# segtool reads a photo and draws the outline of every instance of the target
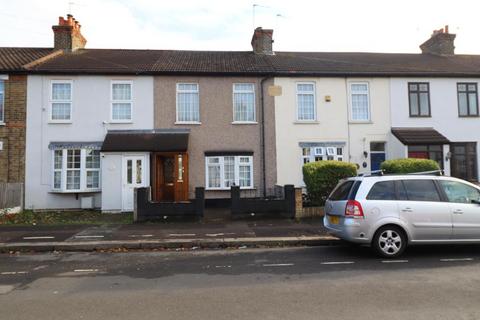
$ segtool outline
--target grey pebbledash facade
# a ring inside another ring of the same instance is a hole
[[[378,161],[379,151],[371,149],[365,142],[384,142],[384,158],[408,156],[408,147],[393,133],[428,127],[441,134],[444,128],[437,128],[435,106],[431,118],[396,122],[389,116],[393,104],[391,95],[409,95],[392,84],[403,85],[402,79],[417,81],[464,79],[474,83],[480,76],[480,55],[454,55],[453,35],[443,31],[435,33],[422,47],[423,54],[345,53],[325,52],[278,52],[273,50],[273,30],[258,28],[254,31],[251,51],[188,51],[166,50],[86,49],[80,25],[71,15],[53,27],[55,44],[47,55],[32,58],[16,67],[15,72],[27,77],[27,104],[25,206],[31,209],[69,209],[94,207],[106,211],[130,211],[133,207],[133,188],[151,186],[153,200],[181,202],[193,198],[196,187],[205,187],[205,197],[209,203],[229,198],[230,186],[240,186],[242,193],[254,196],[270,195],[278,183],[301,185],[296,173],[307,159],[318,160],[313,150],[335,146],[337,159],[356,163],[365,170],[369,169],[374,153]],[[369,92],[371,117],[369,121],[353,123],[349,117],[351,104],[345,84],[369,83],[367,88],[381,91]],[[298,83],[306,83],[314,99],[312,105],[315,118],[311,121],[299,121],[295,117],[298,108],[296,88]],[[0,48],[0,75],[3,71],[1,63],[21,54],[21,49],[12,49],[7,57]],[[477,144],[480,140],[469,136],[469,142]],[[404,103],[394,108],[409,110]],[[458,140],[461,134],[457,134],[448,141]],[[378,123],[388,124],[380,127],[374,127]],[[470,122],[479,121],[473,116]],[[358,133],[351,137],[348,132]]]

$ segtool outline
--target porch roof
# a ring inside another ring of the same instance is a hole
[[[153,130],[109,130],[102,145],[101,152],[107,152],[175,152],[186,151],[188,148],[189,129],[155,129]]]
[[[392,128],[391,130],[393,135],[405,145],[411,145],[434,144],[448,144],[451,142],[439,132],[433,128],[426,128],[408,127],[406,128]]]

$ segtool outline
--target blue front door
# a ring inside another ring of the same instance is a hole
[[[385,153],[381,153],[371,153],[371,171],[380,170],[380,167],[381,163],[385,161]]]

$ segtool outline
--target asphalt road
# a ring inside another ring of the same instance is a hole
[[[419,247],[410,249],[402,259],[385,261],[374,256],[368,248],[348,246],[307,248],[225,250],[217,251],[98,253],[67,253],[0,255],[0,319],[49,319],[248,319],[480,319],[480,246]]]

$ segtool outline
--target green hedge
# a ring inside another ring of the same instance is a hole
[[[428,171],[441,170],[437,162],[433,160],[425,159],[405,158],[407,159],[397,159],[384,161],[381,165],[381,169],[387,174],[402,174]]]
[[[303,177],[307,190],[307,196],[309,201],[314,205],[323,205],[329,194],[341,179],[357,175],[357,170],[356,165],[350,163],[338,161],[318,161],[305,164],[303,167]]]

